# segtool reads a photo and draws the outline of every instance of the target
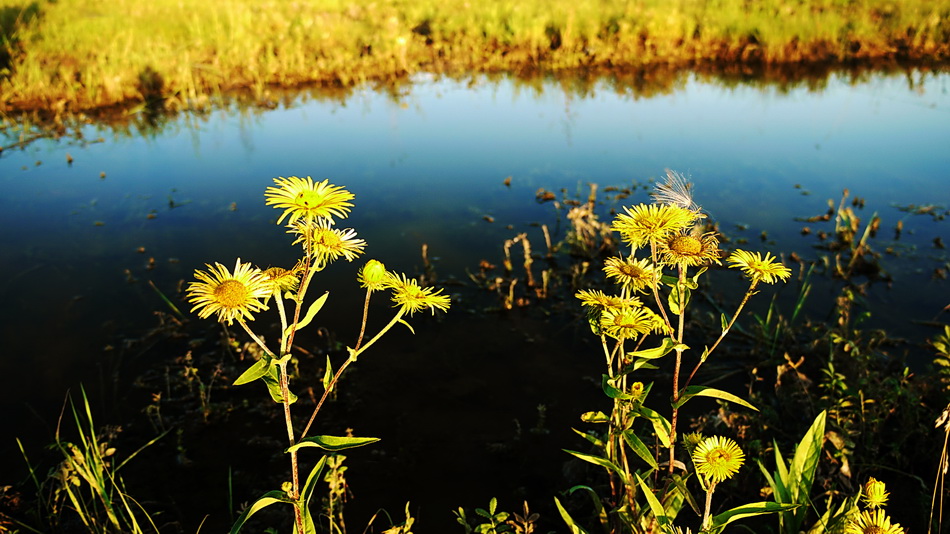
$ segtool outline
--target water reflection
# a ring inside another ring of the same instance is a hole
[[[374,88],[273,92],[268,106],[249,105],[238,96],[223,108],[172,116],[141,110],[109,120],[61,127],[58,138],[42,138],[2,152],[0,281],[5,351],[0,362],[0,388],[13,415],[6,428],[17,435],[47,436],[65,390],[82,380],[112,387],[112,365],[131,366],[134,351],[116,361],[125,341],[152,326],[163,303],[148,282],[177,301],[181,282],[208,261],[229,264],[237,257],[266,266],[291,261],[295,253],[261,195],[273,176],[299,175],[330,179],[356,193],[356,208],[348,221],[369,243],[368,254],[400,270],[420,269],[424,242],[442,277],[464,281],[481,259],[499,262],[502,242],[523,231],[540,244],[539,223],[549,224],[558,239],[565,234],[552,204],[534,202],[539,188],[586,197],[587,183],[644,185],[668,167],[693,175],[697,199],[732,237],[769,250],[814,257],[815,234],[803,236],[798,218],[819,214],[847,188],[864,199],[866,218],[876,211],[883,219],[879,250],[892,249],[882,259],[895,284],[867,296],[879,324],[897,328],[932,319],[946,304],[946,283],[933,275],[949,261],[936,239],[950,240],[943,220],[898,209],[904,205],[936,204],[938,216],[950,205],[946,176],[950,165],[949,76],[926,70],[828,70],[820,74],[764,69],[760,71],[633,71],[554,77],[482,77],[462,80],[419,78],[412,84]],[[344,306],[354,270],[345,265],[329,270],[320,287],[340,293],[341,316],[356,316]],[[602,210],[648,199],[641,187],[631,198],[609,202]],[[14,458],[12,439],[3,438],[2,452]],[[566,365],[556,379],[577,380]],[[904,226],[900,240],[892,237],[898,220]],[[341,339],[354,326],[340,321]],[[490,330],[471,334],[477,338],[496,335]]]

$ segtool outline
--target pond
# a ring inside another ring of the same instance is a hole
[[[602,217],[622,205],[648,201],[648,187],[669,168],[690,176],[697,200],[726,233],[756,249],[815,258],[816,235],[803,233],[804,218],[823,214],[847,189],[864,204],[858,211],[865,223],[876,212],[882,219],[876,244],[889,279],[865,296],[872,325],[922,343],[933,330],[926,327],[949,303],[946,213],[950,207],[950,75],[926,70],[834,72],[818,78],[771,79],[679,73],[657,85],[629,79],[524,79],[498,77],[458,80],[420,76],[407,86],[380,91],[364,88],[336,95],[308,92],[275,94],[272,109],[230,108],[154,122],[132,115],[129,128],[85,125],[81,138],[40,139],[0,155],[0,233],[4,244],[0,272],[5,349],[0,364],[0,385],[7,413],[0,449],[5,458],[0,485],[25,474],[13,436],[41,445],[50,439],[66,391],[82,383],[114,393],[114,402],[123,402],[134,378],[122,370],[164,364],[152,354],[146,362],[123,361],[121,347],[156,324],[155,311],[168,312],[162,293],[188,313],[178,289],[208,262],[232,265],[236,257],[263,266],[291,263],[296,252],[262,195],[276,176],[309,176],[347,187],[357,198],[347,222],[368,242],[367,255],[413,275],[423,270],[423,244],[439,278],[457,298],[445,320],[418,319],[416,337],[399,335],[389,348],[403,358],[367,358],[357,376],[371,393],[360,398],[358,434],[384,437],[381,455],[412,456],[398,476],[369,491],[369,477],[353,488],[367,515],[381,505],[398,517],[406,500],[419,507],[433,531],[455,528],[450,511],[458,506],[487,506],[493,482],[513,495],[533,494],[532,480],[515,477],[526,461],[485,449],[538,422],[538,405],[546,406],[549,427],[565,431],[598,393],[588,377],[599,375],[598,362],[585,360],[576,323],[546,322],[528,314],[489,312],[460,289],[482,260],[501,263],[503,241],[526,231],[536,251],[543,250],[542,223],[559,239],[564,236],[563,210],[535,199],[540,189],[586,200],[590,185],[636,187],[629,198],[604,201]],[[320,281],[336,311],[324,320],[345,344],[355,336],[361,297],[353,280],[356,265],[334,265]],[[226,492],[226,464],[207,482],[215,491]],[[557,458],[572,439],[569,433],[543,456]],[[111,384],[118,372],[130,385]],[[521,509],[511,497],[504,506]]]

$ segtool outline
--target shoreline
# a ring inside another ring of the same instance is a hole
[[[449,76],[593,71],[602,72],[676,68],[688,70],[716,65],[756,70],[828,64],[842,66],[872,63],[938,65],[950,63],[950,18],[939,15],[950,10],[950,2],[906,2],[898,6],[879,0],[858,7],[829,5],[815,0],[796,5],[776,0],[749,6],[733,0],[708,1],[702,4],[554,2],[475,6],[462,2],[405,5],[391,2],[330,6],[316,2],[299,2],[293,7],[277,4],[264,8],[246,0],[234,0],[227,11],[161,0],[144,7],[121,0],[111,9],[90,0],[76,0],[37,7],[34,2],[2,25],[6,45],[0,56],[0,111],[11,114],[35,112],[55,116],[118,106],[126,108],[145,103],[171,110],[201,107],[206,100],[238,90],[262,101],[269,90],[312,85],[344,89],[367,83],[395,84],[423,72]]]

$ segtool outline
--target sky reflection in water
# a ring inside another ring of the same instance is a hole
[[[347,223],[369,242],[368,256],[383,259],[390,267],[410,272],[419,266],[419,249],[424,242],[439,259],[439,274],[463,279],[482,257],[498,263],[502,241],[526,230],[541,244],[534,221],[554,226],[554,208],[534,201],[536,189],[566,189],[586,197],[588,181],[611,186],[648,182],[669,168],[692,175],[697,201],[729,232],[741,224],[751,227],[742,237],[773,251],[808,250],[815,239],[802,237],[794,218],[821,214],[845,187],[866,200],[865,218],[878,211],[888,232],[903,218],[907,234],[899,247],[919,261],[892,271],[900,291],[877,296],[896,317],[930,319],[947,303],[946,283],[931,279],[933,268],[946,264],[946,253],[930,245],[937,236],[948,240],[945,224],[898,211],[894,205],[925,204],[950,205],[950,75],[875,75],[853,85],[843,76],[832,76],[823,89],[726,86],[690,78],[678,90],[644,99],[616,93],[604,83],[583,96],[566,93],[552,83],[540,91],[511,82],[422,80],[398,97],[364,90],[341,102],[315,100],[262,113],[216,112],[192,125],[184,117],[149,137],[110,136],[100,143],[38,141],[21,150],[6,150],[0,159],[0,217],[3,338],[8,342],[0,366],[5,402],[22,402],[21,370],[39,377],[32,405],[58,404],[77,377],[95,375],[88,367],[104,347],[155,323],[151,312],[164,306],[145,282],[151,280],[168,295],[206,261],[232,265],[236,256],[265,266],[293,260],[295,252],[280,228],[271,225],[278,212],[264,206],[263,191],[273,177],[293,175],[326,178],[356,193],[356,207]],[[764,229],[772,241],[761,245],[757,236]],[[331,271],[327,287],[343,283]],[[628,203],[648,200],[642,189]],[[99,136],[90,126],[86,139]],[[12,423],[26,425],[26,415]],[[156,268],[145,268],[151,256]]]

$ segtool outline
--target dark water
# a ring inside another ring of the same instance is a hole
[[[335,98],[293,98],[271,110],[223,110],[126,131],[92,126],[83,128],[83,139],[40,140],[0,156],[0,237],[0,295],[4,349],[0,362],[0,384],[6,416],[0,450],[4,456],[1,484],[18,482],[24,473],[13,436],[41,444],[48,440],[66,390],[82,382],[120,391],[111,381],[112,369],[149,363],[115,361],[116,348],[155,324],[154,310],[168,311],[149,281],[185,309],[178,295],[179,283],[208,261],[232,265],[236,256],[263,266],[290,263],[296,253],[261,196],[274,176],[311,176],[345,186],[356,195],[355,208],[347,222],[368,242],[367,255],[411,274],[422,270],[421,247],[425,243],[441,279],[465,280],[483,258],[500,264],[502,241],[526,230],[536,250],[543,250],[538,222],[564,236],[553,204],[534,201],[539,188],[587,197],[588,185],[645,185],[671,168],[692,176],[697,200],[733,238],[748,239],[751,247],[815,257],[814,236],[802,236],[799,218],[822,214],[846,189],[864,200],[863,219],[876,212],[882,220],[878,249],[892,248],[882,261],[894,284],[868,294],[873,324],[922,340],[931,330],[919,323],[933,320],[950,301],[947,283],[934,273],[947,268],[947,222],[906,211],[908,205],[936,205],[933,214],[947,214],[950,199],[950,76],[929,71],[847,74],[779,83],[682,75],[650,92],[608,81],[586,83],[419,79],[412,86],[384,93],[366,89]],[[501,317],[467,313],[481,305],[461,300],[444,321],[420,321],[416,337],[397,335],[378,371],[360,371],[367,392],[354,409],[364,435],[388,433],[374,459],[396,456],[405,460],[365,492],[398,517],[406,499],[418,506],[433,532],[451,528],[453,507],[487,505],[486,486],[514,496],[542,494],[560,479],[556,471],[538,479],[534,465],[576,444],[568,428],[599,394],[587,379],[600,373],[597,357],[585,355],[572,323],[539,321],[527,314]],[[334,266],[320,282],[340,311],[326,321],[344,340],[354,337],[360,296],[352,282],[356,266]],[[505,442],[537,421],[537,405],[546,405],[552,434],[531,458],[506,455]],[[216,492],[226,492],[226,464],[200,476]],[[648,201],[641,188],[626,203]],[[506,508],[520,510],[520,502],[509,497]],[[899,239],[893,239],[898,220],[904,227]]]

